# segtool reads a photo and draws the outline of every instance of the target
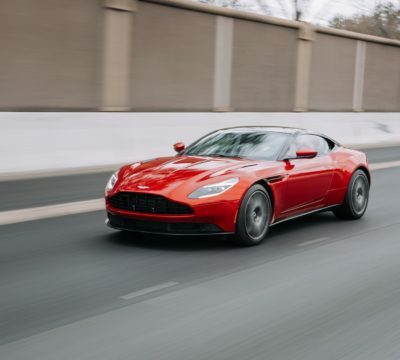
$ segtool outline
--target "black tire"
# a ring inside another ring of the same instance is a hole
[[[367,176],[364,171],[360,170],[356,170],[353,174],[348,186],[345,197],[344,203],[340,206],[334,209],[333,214],[340,219],[354,220],[359,219],[363,216],[366,210],[368,205],[370,184]]]
[[[252,246],[260,244],[266,236],[268,231],[272,212],[272,208],[270,196],[263,186],[256,184],[249,189],[245,195],[241,203],[237,219],[235,239],[236,237],[236,242],[243,246]]]

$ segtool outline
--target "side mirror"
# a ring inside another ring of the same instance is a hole
[[[174,149],[177,153],[179,153],[185,149],[185,146],[183,142],[178,142],[173,145]]]
[[[318,154],[319,153],[315,150],[311,148],[300,148],[296,153],[297,158],[300,159],[310,159],[316,157]]]

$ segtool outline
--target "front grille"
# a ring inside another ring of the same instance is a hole
[[[112,207],[128,211],[159,214],[192,214],[193,210],[189,206],[168,200],[168,199],[162,196],[150,194],[129,192],[120,192],[109,199],[109,203]]]
[[[222,231],[216,224],[196,223],[177,223],[153,221],[132,219],[121,216],[108,213],[109,225],[115,228],[133,231],[163,234],[203,234],[215,234],[222,233]]]

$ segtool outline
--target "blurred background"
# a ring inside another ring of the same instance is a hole
[[[16,0],[0,2],[0,41],[2,52],[0,63],[0,109],[4,111],[54,110],[59,111],[123,110],[128,111],[202,111],[223,110],[246,111],[399,111],[399,68],[397,59],[399,50],[399,2],[382,1],[300,0],[237,0],[193,1],[75,0],[42,0],[38,2]]]
[[[398,234],[400,230],[400,194],[397,189],[400,175],[400,0],[0,0],[0,359],[308,359],[400,359],[399,305],[400,281]],[[340,222],[328,214],[319,214],[273,228],[267,242],[254,249],[241,249],[221,240],[124,236],[104,227],[103,195],[105,184],[111,173],[123,163],[174,153],[171,145],[179,140],[188,144],[213,129],[241,125],[273,125],[302,127],[324,133],[344,144],[367,152],[373,173],[370,207],[360,222]]]
[[[399,1],[287,0],[144,1],[124,0],[17,0],[0,2],[0,122],[3,136],[0,152],[9,154],[0,160],[0,177],[21,172],[112,165],[162,154],[171,149],[170,144],[178,140],[190,142],[206,131],[231,124],[270,124],[302,126],[327,133],[347,145],[365,146],[374,143],[394,143],[400,141],[400,134],[397,113],[400,109],[400,82]],[[10,152],[16,142],[20,143],[15,151]],[[372,116],[369,112],[381,113]]]

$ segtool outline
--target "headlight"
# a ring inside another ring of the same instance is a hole
[[[194,199],[200,198],[204,198],[218,195],[226,191],[232,187],[239,182],[239,178],[231,178],[221,182],[204,186],[198,189],[191,193],[188,197]]]
[[[110,178],[107,183],[105,190],[106,196],[108,192],[112,190],[114,186],[118,179],[118,172],[120,171],[116,171]]]

